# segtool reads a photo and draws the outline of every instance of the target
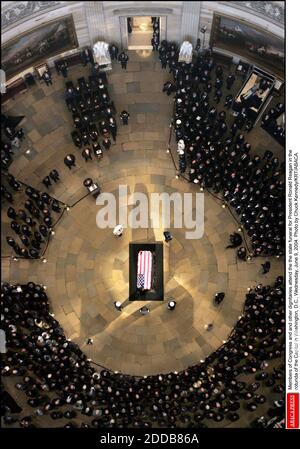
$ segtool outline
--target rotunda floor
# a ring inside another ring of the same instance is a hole
[[[111,229],[99,229],[96,224],[96,215],[99,209],[92,197],[81,199],[86,193],[81,181],[90,176],[100,184],[103,192],[117,193],[119,185],[127,185],[129,193],[196,192],[198,187],[177,178],[170,156],[166,151],[173,100],[161,92],[163,83],[170,78],[168,71],[162,70],[156,56],[131,51],[127,72],[114,63],[112,72],[108,74],[111,95],[118,113],[124,109],[130,112],[130,123],[127,127],[119,125],[117,141],[99,162],[95,160],[86,163],[71,142],[72,118],[64,102],[64,79],[55,75],[53,86],[38,85],[4,108],[6,113],[27,115],[23,126],[27,133],[31,151],[26,154],[27,143],[9,170],[19,179],[42,190],[41,180],[55,167],[60,173],[62,180],[48,191],[51,195],[70,205],[80,201],[66,212],[56,228],[46,254],[47,262],[35,261],[2,259],[3,279],[13,283],[34,281],[45,285],[52,304],[53,312],[70,339],[74,340],[95,363],[113,370],[136,375],[144,375],[181,370],[202,360],[226,340],[242,311],[247,287],[260,283],[271,283],[283,270],[283,261],[272,259],[272,270],[266,275],[260,275],[260,265],[265,259],[259,258],[244,262],[237,262],[234,250],[225,250],[230,233],[237,230],[238,226],[227,209],[209,195],[205,194],[205,234],[200,240],[185,240],[185,229],[171,229],[173,241],[164,244],[164,278],[165,300],[150,303],[150,314],[143,316],[137,310],[147,302],[128,302],[129,242],[150,242],[163,240],[162,229],[126,229],[122,238],[116,240]],[[278,154],[282,149],[259,127],[246,136],[255,151],[263,151],[271,145]],[[64,156],[71,152],[77,156],[77,169],[70,171],[62,164]],[[226,297],[222,304],[216,308],[211,300],[217,291],[225,291]],[[89,68],[70,69],[70,77],[73,81],[89,72]],[[166,305],[168,298],[174,298],[178,304],[174,312],[168,311]],[[116,299],[125,304],[121,313],[113,307]],[[205,329],[207,323],[215,324],[210,332]],[[93,345],[86,345],[88,337],[94,339]],[[2,214],[5,230],[7,223],[6,215]]]

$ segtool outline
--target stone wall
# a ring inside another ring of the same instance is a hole
[[[182,42],[185,38],[191,40],[194,45],[197,37],[204,38],[199,29],[206,24],[205,46],[208,47],[214,11],[245,20],[277,35],[284,39],[284,2],[270,2],[213,1],[190,2],[176,1],[147,1],[143,2],[125,1],[94,1],[78,2],[56,1],[40,2],[21,1],[17,2],[2,2],[2,43],[6,42],[17,35],[27,31],[48,21],[72,13],[74,21],[79,47],[91,45],[97,40],[102,38],[110,42],[114,42],[121,46],[126,44],[124,24],[124,17],[132,15],[143,15],[162,16],[166,17],[166,40]]]
[[[210,39],[213,17],[214,12],[230,16],[244,20],[261,28],[266,31],[268,31],[283,39],[284,39],[284,22],[272,20],[271,22],[269,15],[262,16],[264,15],[260,12],[258,13],[254,10],[241,5],[239,4],[248,3],[283,3],[281,2],[241,2],[237,1],[227,2],[218,2],[202,1],[201,4],[199,27],[207,26],[207,29],[205,39],[205,46],[208,46]],[[199,37],[202,37],[199,28]]]

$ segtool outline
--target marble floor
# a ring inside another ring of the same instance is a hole
[[[170,229],[174,237],[170,243],[164,243],[165,301],[150,304],[150,314],[142,317],[138,310],[144,303],[134,302],[128,303],[129,242],[163,240],[163,227],[143,229],[126,229],[122,238],[116,240],[111,229],[99,229],[96,224],[96,216],[100,208],[92,197],[84,197],[86,191],[82,184],[85,177],[91,177],[100,184],[103,192],[117,193],[119,185],[127,185],[129,194],[136,192],[152,193],[197,192],[197,187],[177,178],[170,156],[166,151],[173,100],[162,93],[162,84],[171,77],[167,70],[162,70],[155,54],[131,51],[127,70],[123,72],[118,63],[113,63],[113,70],[108,73],[109,89],[118,113],[124,109],[130,112],[129,126],[118,125],[117,141],[100,161],[85,162],[71,141],[72,118],[64,103],[64,79],[54,74],[53,86],[38,85],[5,106],[4,113],[14,115],[25,114],[24,127],[28,136],[9,170],[19,179],[39,189],[43,187],[41,180],[55,167],[60,173],[62,181],[51,187],[49,193],[70,206],[57,226],[46,254],[47,263],[37,261],[2,259],[2,279],[14,283],[32,281],[45,285],[57,320],[61,323],[68,337],[77,342],[85,353],[96,363],[107,368],[131,374],[142,375],[181,370],[198,362],[221,345],[242,313],[244,299],[247,288],[260,282],[271,283],[283,270],[283,261],[273,259],[271,272],[263,276],[260,269],[263,258],[242,262],[237,261],[234,250],[224,250],[230,233],[237,230],[238,225],[227,209],[222,209],[220,201],[205,193],[205,224],[203,238],[196,240],[186,240],[185,229]],[[253,154],[262,152],[267,148],[282,156],[283,149],[263,130],[258,126],[246,136],[253,148]],[[62,164],[66,153],[75,153],[77,161],[77,168],[70,171]],[[70,70],[69,79],[75,80],[89,73],[89,68],[77,67]],[[217,291],[225,291],[226,298],[219,308],[213,305],[212,298]],[[168,298],[174,298],[178,304],[174,312],[168,311],[166,306]],[[116,299],[125,304],[122,313],[115,309],[113,303]],[[4,232],[8,225],[4,207],[2,218]],[[204,326],[209,323],[215,324],[209,333]],[[86,345],[88,338],[93,338],[94,345]],[[242,81],[237,79],[236,91]]]

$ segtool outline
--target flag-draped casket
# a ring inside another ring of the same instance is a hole
[[[150,251],[144,251],[140,250],[138,254],[137,278],[137,287],[138,289],[147,290],[151,290],[152,282],[152,252]]]

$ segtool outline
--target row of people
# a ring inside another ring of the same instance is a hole
[[[214,101],[210,99],[207,84],[214,77],[216,81],[224,79],[222,66],[213,62],[210,52],[205,55],[196,56],[192,64],[176,63],[169,58],[169,64],[173,74],[172,90],[175,94],[174,98],[175,104],[173,122],[180,160],[180,165],[183,171],[182,161],[185,156],[189,170],[189,180],[203,188],[210,189],[223,196],[224,201],[234,208],[247,232],[251,240],[253,256],[272,255],[281,256],[284,251],[284,196],[285,192],[284,181],[284,164],[280,164],[278,158],[274,157],[272,151],[266,151],[263,157],[257,155],[251,156],[251,145],[247,143],[243,134],[238,132],[246,124],[247,118],[246,110],[239,111],[231,127],[225,110],[218,111]],[[226,79],[231,89],[235,81],[230,74]]]
[[[141,378],[103,370],[99,372],[93,368],[91,362],[75,343],[67,339],[59,323],[51,313],[48,297],[44,288],[31,282],[25,285],[2,284],[1,295],[1,305],[7,350],[3,357],[2,377],[17,376],[21,378],[15,385],[20,392],[24,392],[24,399],[32,409],[32,414],[14,417],[7,406],[4,411],[8,425],[17,418],[21,427],[35,427],[36,417],[48,416],[66,427],[138,427],[209,427],[210,420],[216,423],[237,421],[246,413],[253,413],[253,423],[261,415],[259,407],[267,401],[270,389],[281,400],[284,393],[283,359],[284,355],[284,294],[283,277],[278,277],[273,286],[257,285],[246,294],[245,310],[225,343],[203,361],[180,372],[147,376]],[[78,424],[74,422],[76,416]]]
[[[27,258],[39,258],[49,239],[54,223],[54,219],[52,211],[56,214],[61,214],[63,210],[62,204],[58,201],[49,196],[46,192],[39,192],[35,189],[31,187],[26,187],[25,192],[27,198],[24,203],[24,209],[21,208],[17,210],[11,206],[7,209],[7,215],[10,220],[10,228],[16,235],[19,240],[19,244],[15,237],[8,235],[6,238],[7,243],[13,250],[16,256]]]

